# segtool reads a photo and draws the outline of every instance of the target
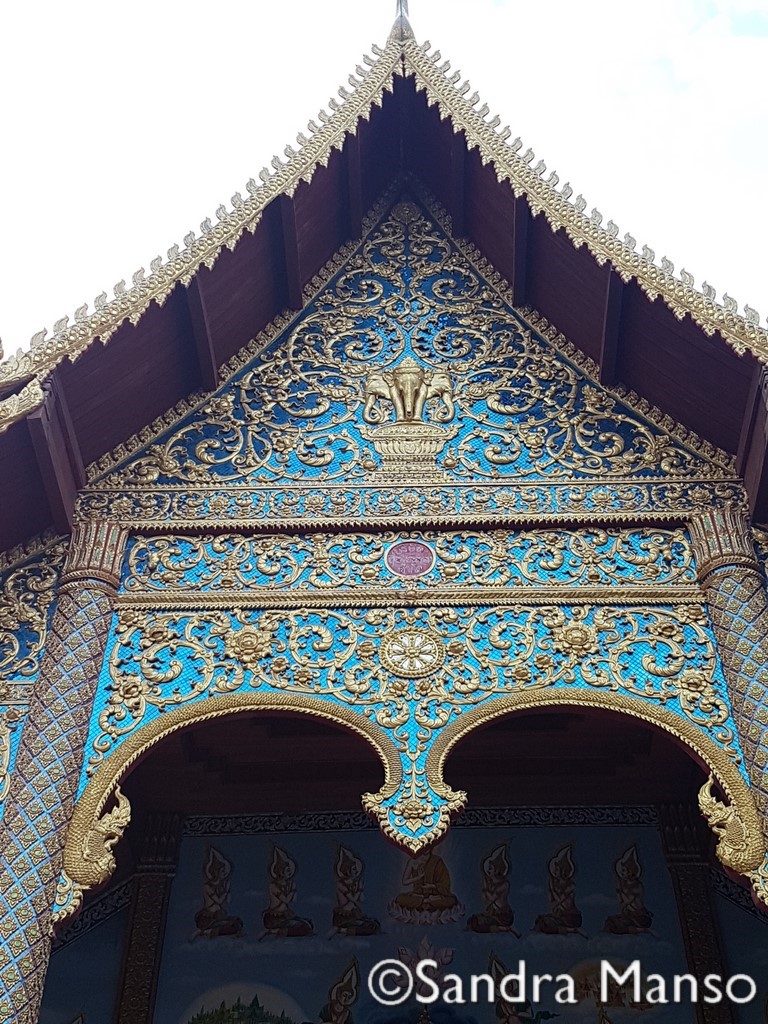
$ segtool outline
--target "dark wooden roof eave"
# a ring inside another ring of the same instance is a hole
[[[585,246],[576,247],[562,228],[554,230],[478,153],[407,76],[395,78],[395,87],[344,142],[291,196],[279,196],[266,207],[255,231],[244,233],[232,250],[224,248],[211,268],[201,267],[186,287],[179,282],[161,306],[153,303],[135,324],[125,321],[106,345],[92,344],[74,361],[60,362],[47,382],[44,406],[0,435],[0,468],[3,484],[0,506],[0,550],[5,550],[52,525],[62,533],[68,528],[75,494],[84,481],[83,467],[115,448],[190,394],[215,387],[219,368],[282,312],[300,307],[305,286],[344,243],[360,236],[363,213],[398,176],[411,174],[430,191],[452,216],[456,234],[467,238],[511,284],[516,305],[533,308],[597,364],[600,379],[609,387],[619,382],[713,444],[736,457],[758,519],[768,518],[768,417],[759,361],[749,352],[739,356],[718,334],[710,336],[688,316],[679,321],[662,299],[651,301],[634,280],[626,284],[608,262],[601,265]]]

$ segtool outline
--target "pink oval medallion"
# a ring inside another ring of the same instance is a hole
[[[395,574],[404,577],[414,578],[425,574],[431,569],[435,561],[435,555],[432,549],[426,544],[420,541],[406,540],[394,544],[386,551],[385,560],[387,567]]]

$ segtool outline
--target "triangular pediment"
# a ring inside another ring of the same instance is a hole
[[[0,362],[0,459],[13,483],[0,518],[0,548],[10,547],[53,525],[62,535],[71,529],[74,500],[86,481],[96,481],[143,445],[231,375],[238,353],[257,335],[251,356],[270,343],[317,289],[317,276],[336,250],[363,236],[364,214],[394,181],[419,179],[450,213],[452,234],[469,239],[513,285],[504,298],[522,314],[521,329],[551,341],[577,368],[606,383],[641,414],[731,476],[738,461],[753,514],[765,519],[768,471],[763,411],[754,414],[760,367],[768,352],[768,335],[751,306],[740,317],[735,301],[704,284],[697,290],[690,275],[636,241],[577,195],[482,104],[477,94],[427,42],[420,46],[401,25],[387,43],[362,59],[334,99],[261,171],[179,243],[115,286],[112,299],[104,292],[55,324],[52,337],[39,331],[28,350]],[[512,513],[527,514],[530,507],[567,517],[584,511],[575,491],[564,501],[561,492],[505,498]],[[191,523],[199,517],[200,500],[170,490],[164,511],[156,488],[153,507],[136,516],[166,521],[172,513]],[[681,511],[684,503],[646,485],[644,491],[622,492],[621,512],[633,512],[655,506]],[[293,506],[253,500],[241,517],[295,519]],[[346,503],[344,513],[363,518],[386,511],[371,497]],[[439,491],[430,509],[448,517],[459,511],[459,496]],[[486,491],[495,479],[490,465],[475,481]],[[655,408],[687,426],[681,432]],[[717,447],[697,446],[695,433]],[[503,465],[498,479],[511,479]]]
[[[477,511],[509,514],[649,511],[666,503],[659,498],[693,491],[730,478],[726,458],[682,432],[678,438],[593,381],[586,372],[507,303],[502,283],[476,254],[452,241],[438,209],[433,215],[420,200],[405,195],[388,207],[359,247],[330,269],[327,281],[293,321],[244,358],[244,365],[216,392],[88,490],[86,504],[118,490],[144,517],[277,519],[322,518],[360,513],[430,515]]]

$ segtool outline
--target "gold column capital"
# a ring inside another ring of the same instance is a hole
[[[731,505],[713,507],[696,514],[689,522],[690,537],[700,583],[704,583],[713,571],[721,568],[738,566],[759,573],[760,569],[748,521],[740,508]]]
[[[96,520],[74,524],[69,548],[61,579],[61,587],[63,591],[77,584],[87,583],[112,592],[116,591],[119,585],[123,558],[129,533],[128,529],[115,523]]]

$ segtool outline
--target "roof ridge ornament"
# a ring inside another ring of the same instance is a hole
[[[408,0],[397,0],[396,17],[389,35],[389,42],[395,42],[404,43],[415,38],[408,16],[409,12],[408,7]]]

